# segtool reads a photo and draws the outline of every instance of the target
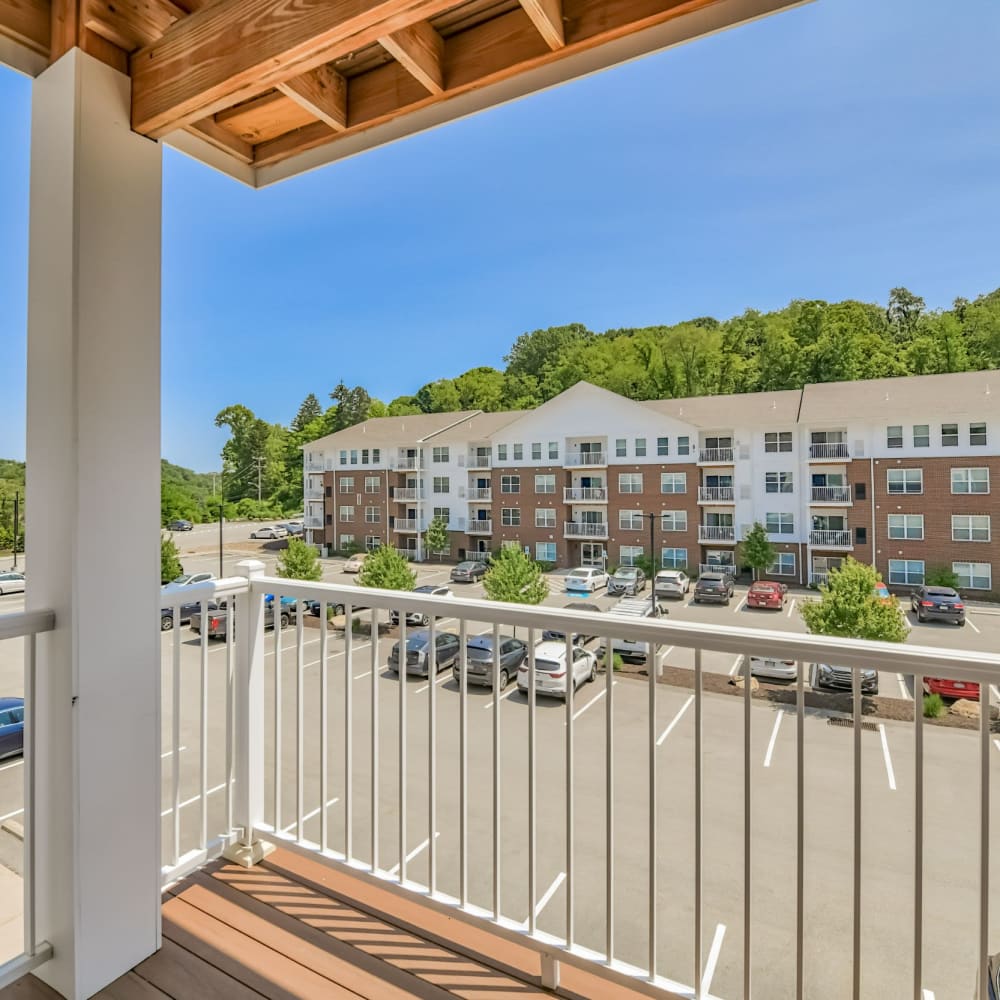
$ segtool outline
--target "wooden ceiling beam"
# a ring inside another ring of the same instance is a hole
[[[209,118],[192,124],[185,130],[206,141],[216,148],[233,156],[245,164],[253,163],[253,147],[247,142],[216,123],[214,119]]]
[[[7,38],[39,55],[47,56],[50,50],[51,40],[51,4],[45,0],[0,0],[0,36]]]
[[[344,131],[348,126],[348,81],[338,72],[331,67],[325,65],[278,85],[277,89],[335,131]]]
[[[425,88],[432,94],[444,93],[444,40],[428,22],[420,21],[390,35],[379,38],[379,43]]]
[[[168,0],[86,0],[84,7],[84,23],[87,28],[126,51],[131,51],[159,40],[172,25],[188,15],[188,11]]]
[[[554,51],[565,46],[565,37],[562,0],[519,0],[523,8],[549,47]]]
[[[133,84],[132,127],[137,132],[156,138],[287,81],[453,6],[456,0],[217,0],[172,26],[161,40],[136,52],[130,63]]]

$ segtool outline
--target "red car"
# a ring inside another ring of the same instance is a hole
[[[963,699],[978,701],[980,696],[979,683],[971,681],[957,681],[944,678],[937,678],[924,676],[923,683],[925,692],[929,694],[937,694],[943,698],[956,699]]]
[[[786,585],[770,581],[757,581],[752,584],[747,595],[747,606],[757,608],[770,608],[780,610],[784,605],[787,589]]]

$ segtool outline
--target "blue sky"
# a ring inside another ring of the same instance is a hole
[[[242,401],[265,419],[287,423],[309,391],[324,401],[340,378],[386,400],[480,364],[497,365],[520,332],[578,320],[597,330],[780,307],[793,298],[885,300],[889,287],[904,284],[937,308],[1000,286],[1000,229],[999,6],[995,0],[965,0],[947,15],[937,0],[820,0],[814,4],[578,81],[255,193],[167,149],[164,162],[163,455],[203,471],[216,468],[224,434],[212,425],[216,412]],[[26,254],[30,84],[0,69],[0,321],[0,457],[23,457]]]

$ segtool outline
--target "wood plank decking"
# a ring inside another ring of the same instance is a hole
[[[554,996],[608,1000],[634,1000],[639,995],[564,965],[559,993],[540,988],[538,953],[429,909],[417,898],[406,900],[344,870],[280,848],[250,871],[224,862],[213,862],[167,891],[163,903],[163,948],[97,995],[102,1000],[153,1000],[169,996],[178,1000],[241,1000],[245,998],[343,1000],[452,1000],[531,1000]],[[0,1000],[49,1000],[58,994],[30,976],[0,992]]]

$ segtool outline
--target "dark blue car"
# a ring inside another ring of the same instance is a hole
[[[7,697],[0,699],[0,759],[22,754],[23,750],[24,710],[24,703],[23,698]]]

